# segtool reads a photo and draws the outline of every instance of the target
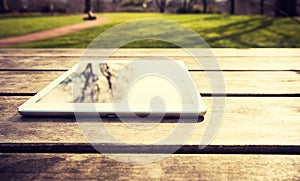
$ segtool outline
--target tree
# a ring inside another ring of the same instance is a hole
[[[166,3],[167,0],[156,0],[156,4],[158,7],[160,11],[160,13],[164,13],[165,11],[166,5],[167,1]]]
[[[92,10],[92,6],[91,2],[92,4],[91,0],[85,0],[85,13],[89,14],[88,15],[88,17],[84,19],[87,20],[93,20],[97,19],[96,15],[95,15]]]
[[[263,15],[264,13],[265,0],[260,0],[260,14]]]
[[[202,0],[203,8],[203,13],[206,13],[207,11],[207,0]]]
[[[275,3],[275,16],[297,16],[297,11],[296,7],[297,3],[297,0],[276,0]]]
[[[235,12],[235,0],[230,0],[230,14],[234,14]]]
[[[9,11],[8,3],[7,0],[0,0],[0,11],[3,13],[5,13]]]
[[[85,10],[84,11],[85,13],[89,13],[91,10],[92,9],[91,4],[91,0],[85,0]]]
[[[196,2],[198,0],[183,0],[182,3],[182,5],[181,12],[186,13],[192,12],[193,10],[193,6]]]
[[[97,0],[96,3],[96,8],[94,10],[98,12],[101,12],[102,10],[103,4],[102,0]]]

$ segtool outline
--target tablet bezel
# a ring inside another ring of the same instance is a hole
[[[80,112],[76,110],[76,114],[88,115],[95,112],[94,110],[97,110],[97,113],[101,116],[107,116],[109,117],[119,115],[125,116],[128,115],[130,116],[133,113],[140,116],[146,116],[150,114],[148,110],[145,106],[139,105],[134,106],[133,110],[129,114],[128,110],[119,110],[116,112],[112,103],[39,103],[37,102],[46,95],[74,72],[77,70],[79,64],[76,64],[71,68],[56,79],[24,103],[17,109],[19,113],[24,116],[75,116],[74,110],[75,112],[74,104],[81,106]],[[163,112],[152,113],[153,115],[157,114],[158,115],[165,114],[165,116],[176,117],[180,116],[189,117],[189,116],[193,117],[197,114],[200,116],[204,116],[207,110],[199,92],[198,96],[198,102],[200,103],[199,108],[197,113],[188,111],[184,111],[177,106],[168,106],[167,110]],[[191,77],[186,68],[185,64],[181,61],[174,61],[179,63],[187,73],[190,79]],[[96,108],[93,110],[87,109],[85,111],[84,107],[91,104]],[[125,60],[123,61],[119,60],[117,61],[109,61],[114,63],[129,62]],[[192,104],[184,104],[185,108],[188,108],[188,106],[195,106]],[[91,60],[90,63],[94,63]],[[98,60],[94,62],[99,62]]]

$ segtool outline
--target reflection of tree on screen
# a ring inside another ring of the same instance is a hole
[[[106,77],[109,88],[111,90],[111,94],[113,93],[112,90],[112,85],[111,81],[112,75],[110,71],[109,70],[109,66],[106,64],[99,64],[101,73],[102,73],[102,75]]]
[[[154,75],[147,74],[147,76],[142,76],[148,67],[141,63],[133,63],[129,64],[125,62],[99,63],[95,62],[93,63],[79,64],[78,69],[54,88],[46,95],[37,102],[53,103],[111,103],[113,102],[118,103],[126,103],[130,97],[131,103],[136,103],[141,104],[148,103],[151,97],[159,95],[170,102],[177,102],[175,98],[179,92],[167,81],[163,81],[165,78]],[[185,77],[179,76],[177,72],[170,69],[164,71],[172,71],[168,74],[174,74],[173,80],[184,87],[186,82]],[[184,102],[192,102],[189,95],[189,91],[181,92],[181,94],[185,97]]]
[[[112,103],[112,95],[118,100],[122,100],[127,92],[126,86],[128,83],[128,78],[131,74],[128,72],[128,68],[124,68],[125,64],[123,63],[89,63],[85,64],[81,64],[75,72],[64,80],[41,99],[37,102],[51,102],[70,103],[74,102],[81,103]],[[121,79],[117,81],[116,78],[117,74],[120,75],[119,73],[123,68],[125,71],[122,75]]]
[[[108,65],[104,63],[99,64],[100,75],[95,74],[93,69],[97,68],[90,63],[89,63],[82,72],[75,74],[73,78],[75,78],[75,82],[80,84],[76,85],[75,89],[80,88],[80,91],[74,90],[75,94],[74,95],[74,102],[103,102],[103,99],[104,100],[111,102],[112,90],[112,76],[113,76]]]

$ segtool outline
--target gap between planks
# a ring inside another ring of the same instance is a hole
[[[60,144],[62,143],[0,143],[0,153],[76,153],[81,154],[90,153],[113,154],[253,154],[276,155],[300,155],[300,146],[282,145],[216,145],[168,145],[155,145],[157,144],[148,145],[140,144],[140,145],[105,143],[107,144],[103,144],[77,143],[72,144],[68,143]]]

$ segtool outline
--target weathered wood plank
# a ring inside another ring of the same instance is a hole
[[[188,155],[173,155],[155,162],[142,164],[130,164],[116,161],[104,155],[98,154],[5,154],[0,154],[0,175],[3,180],[43,180],[47,179],[58,180],[75,180],[79,179],[90,180],[155,180],[159,179],[162,180],[266,180],[300,180],[300,156],[296,155],[287,156],[285,155]],[[125,159],[132,155],[117,155]],[[144,155],[144,157],[154,157],[158,155]]]
[[[23,93],[35,93],[39,91],[44,87],[61,75],[64,72],[41,72],[43,71],[37,72],[11,72],[8,71],[4,72],[0,72],[1,79],[0,80],[0,92],[5,93],[18,93],[16,92]]]
[[[226,89],[226,93],[231,94],[295,94],[299,93],[300,89],[297,82],[300,82],[300,76],[299,71],[264,71],[260,72],[246,71],[229,71],[223,73]],[[0,71],[0,93],[35,93],[39,91],[46,86],[52,81],[56,79],[60,75],[64,73],[61,71]],[[190,73],[200,93],[209,94],[212,92],[210,82],[214,81],[217,87],[222,86],[223,82],[220,80],[214,80],[216,79],[209,80],[207,76],[206,72],[196,71],[190,72]],[[221,73],[217,71],[212,71],[208,72],[213,76]],[[215,93],[225,93],[218,90],[222,89],[218,89]]]
[[[226,97],[226,108],[222,125],[215,138],[211,143],[208,150],[209,155],[174,154],[167,158],[156,162],[142,165],[131,165],[114,161],[100,154],[54,154],[56,149],[65,150],[70,153],[78,152],[82,149],[81,145],[88,145],[74,118],[62,118],[21,117],[17,112],[17,107],[30,97],[0,96],[0,151],[6,144],[21,152],[24,145],[32,145],[27,153],[0,153],[0,177],[4,180],[14,179],[18,180],[41,179],[64,179],[68,180],[81,179],[165,179],[216,180],[261,180],[266,179],[299,180],[300,170],[300,120],[300,97],[280,97],[289,94],[299,94],[299,62],[300,53],[299,49],[212,49],[220,61],[221,69],[227,70],[224,74],[227,92],[233,94],[272,94],[279,97]],[[0,93],[35,93],[41,89],[74,64],[84,50],[77,49],[0,49]],[[174,120],[164,121],[152,130],[133,130],[115,118],[105,119],[105,127],[115,136],[124,141],[141,146],[154,143],[159,139],[167,137],[177,125]],[[138,56],[143,56],[153,53],[189,61],[185,54],[175,49],[124,49],[115,54],[113,59],[126,59]],[[211,134],[203,132],[213,113],[220,113],[221,109],[211,110],[212,98],[203,98],[209,110],[203,121],[197,123],[193,133],[183,147],[187,148],[199,145],[201,136]],[[210,88],[204,72],[196,72],[191,73],[202,93],[210,93]],[[232,148],[236,149],[234,153],[274,153],[283,155],[237,155],[225,154],[215,155],[210,153],[223,153]],[[183,135],[179,133],[165,146],[183,144],[177,140]],[[103,143],[109,145],[117,145],[114,141],[105,138]],[[192,70],[198,70],[193,63],[187,63],[187,67]],[[40,150],[48,153],[30,154]],[[42,71],[44,70],[64,70],[62,71]],[[126,158],[132,155],[122,155]],[[286,148],[293,151],[288,153]],[[297,154],[289,156],[284,154]],[[18,71],[23,69],[28,71]],[[181,123],[186,125],[191,123]]]
[[[67,70],[77,63],[79,59],[79,56],[78,58],[66,57],[55,56],[51,57],[44,57],[32,56],[30,57],[0,57],[0,66],[2,70],[12,70],[16,69],[21,70],[33,70],[31,69],[40,70]]]
[[[221,127],[211,145],[243,146],[256,145],[270,146],[283,145],[291,145],[299,147],[300,143],[300,124],[299,120],[300,112],[299,107],[300,98],[227,98],[225,112]],[[17,107],[25,101],[28,97],[13,97],[1,97],[0,139],[2,143],[57,143],[61,144],[66,143],[87,143],[80,130],[74,118],[21,117],[17,112]],[[159,139],[167,137],[174,129],[178,124],[170,120],[161,124],[154,129],[144,130],[143,131],[128,129],[128,125],[124,124],[116,119],[111,118],[105,120],[105,126],[112,134],[128,143],[150,144]],[[222,110],[211,110],[212,102],[211,98],[205,98],[204,100],[208,108],[208,112],[203,121],[196,124],[195,130],[186,145],[199,145],[200,139],[204,134],[204,130],[209,122],[212,112],[218,113]],[[182,144],[176,140],[182,136],[179,132],[170,144]],[[107,139],[102,143],[115,143]],[[181,123],[187,125],[192,123]]]
[[[300,64],[299,57],[217,57],[220,68],[218,69],[227,71],[230,70],[248,70],[252,71],[275,70],[300,70]],[[0,70],[62,70],[66,71],[81,60],[79,56],[58,56],[54,55],[52,56],[0,56]],[[219,68],[213,67],[207,67],[205,68],[198,65],[192,58],[186,57],[180,57],[170,56],[169,58],[172,60],[183,60],[185,64],[189,70],[216,70]],[[139,57],[129,56],[113,56],[108,60],[135,60]],[[212,61],[204,58],[200,58],[201,61],[206,62]],[[91,60],[95,60],[99,59],[99,57],[91,57]]]
[[[217,57],[221,56],[225,56],[236,57],[236,56],[249,57],[257,56],[266,57],[299,57],[300,55],[300,50],[296,48],[258,48],[250,49],[252,48],[247,49],[225,48],[213,48],[209,50],[211,50]],[[32,55],[39,56],[54,56],[52,55],[61,56],[81,56],[85,51],[85,49],[0,49],[0,56],[34,56]],[[114,54],[117,56],[143,56],[147,55],[152,54],[163,56],[185,56],[188,54],[184,50],[180,49],[176,49],[120,49]],[[98,52],[106,52],[102,49],[101,51],[97,50],[90,54],[98,56],[102,54]],[[199,56],[208,55],[203,53],[208,51],[200,51]],[[110,52],[112,50],[107,50]]]

